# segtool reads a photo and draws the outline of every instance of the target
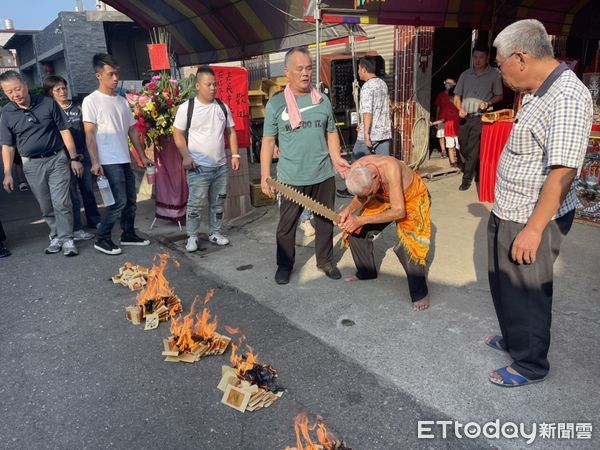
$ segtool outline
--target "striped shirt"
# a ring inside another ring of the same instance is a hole
[[[528,94],[523,98],[522,106],[517,115],[508,141],[501,155],[497,171],[497,179],[495,189],[495,202],[492,210],[499,218],[520,223],[527,223],[535,208],[543,186],[552,166],[562,166],[576,169],[580,172],[587,146],[592,123],[593,107],[590,91],[563,62],[547,78],[534,95]],[[560,217],[576,208],[577,198],[572,185],[565,199],[553,219]]]

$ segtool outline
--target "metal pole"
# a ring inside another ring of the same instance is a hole
[[[400,140],[401,138],[402,159],[404,162],[405,148],[405,110],[406,90],[406,86],[407,54],[407,44],[405,41],[403,52],[402,80],[402,91],[401,102],[402,106],[401,127],[401,133]]]
[[[352,28],[353,25],[348,26],[349,34],[349,38],[351,47],[352,63],[353,75],[352,90],[353,98],[355,105],[356,111],[358,116],[357,120],[360,125],[361,121],[359,101],[359,86],[357,77],[355,47],[355,42]]]
[[[315,22],[316,30],[316,50],[315,54],[316,60],[316,89],[321,93],[320,80],[320,32],[321,10],[321,0],[317,0],[316,3],[314,13]]]
[[[417,81],[418,69],[417,71],[418,63],[419,39],[419,27],[415,27],[415,32],[414,45],[413,47],[414,51],[413,58],[413,95],[412,97],[415,102],[417,101]]]
[[[399,88],[400,88],[398,80],[399,74],[399,29],[397,25],[394,28],[394,104],[394,109],[393,107],[394,114],[393,121],[394,125],[393,132],[393,155],[396,156],[398,147],[398,100]]]

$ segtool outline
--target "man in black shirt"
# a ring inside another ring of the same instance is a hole
[[[78,177],[82,175],[83,167],[78,157],[73,139],[60,108],[53,100],[46,97],[30,96],[27,84],[16,71],[8,71],[0,75],[0,85],[10,102],[2,110],[0,121],[0,140],[4,169],[3,188],[9,192],[15,187],[11,172],[16,145],[23,160],[23,169],[32,191],[40,206],[44,218],[50,228],[50,244],[46,249],[46,253],[58,253],[62,248],[64,256],[76,256],[78,252],[73,240],[73,219],[72,206],[69,194],[70,174],[69,167]],[[64,151],[66,146],[69,156]]]
[[[74,140],[77,152],[84,167],[83,177],[71,176],[70,194],[73,205],[74,241],[92,239],[94,235],[84,231],[80,213],[81,207],[80,194],[83,202],[87,224],[89,228],[96,229],[101,219],[93,190],[93,175],[91,171],[92,163],[86,146],[81,107],[79,103],[69,99],[66,80],[60,76],[52,75],[46,78],[43,83],[45,95],[54,99],[61,108],[65,116],[70,131]]]

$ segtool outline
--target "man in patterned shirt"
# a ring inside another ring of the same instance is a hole
[[[538,20],[521,20],[505,28],[494,41],[497,52],[497,63],[505,84],[514,90],[525,94],[512,131],[499,162],[494,204],[488,226],[488,262],[490,289],[502,335],[485,337],[485,343],[494,348],[509,353],[514,363],[489,374],[489,381],[501,386],[514,387],[544,380],[549,370],[547,355],[549,351],[553,284],[553,264],[557,257],[562,241],[570,229],[574,218],[576,197],[571,183],[582,165],[591,127],[593,107],[590,92],[568,67],[554,59],[552,45],[543,25]]]
[[[359,60],[358,74],[360,79],[364,81],[360,91],[360,120],[357,130],[357,140],[353,148],[352,155],[353,161],[370,154],[376,154],[386,156],[390,156],[391,123],[387,83],[376,76],[376,59],[372,56],[365,56]],[[347,189],[337,190],[338,197],[352,198],[354,197]]]

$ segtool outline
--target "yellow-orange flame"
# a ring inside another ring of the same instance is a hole
[[[239,333],[240,329],[239,328],[235,328],[227,325],[224,325],[224,329],[230,334],[234,335]]]
[[[140,291],[136,298],[137,303],[140,305],[144,305],[150,300],[156,300],[170,297],[175,295],[173,290],[170,286],[168,281],[164,275],[165,270],[168,262],[171,257],[166,253],[156,255],[160,260],[158,266],[154,263],[149,272],[146,286]]]
[[[321,450],[319,449],[332,450],[335,444],[335,440],[332,435],[328,432],[326,426],[322,423],[316,421],[313,425],[309,424],[308,417],[305,412],[301,412],[294,420],[294,428],[296,436],[296,446],[295,448],[287,446],[285,450]],[[315,430],[316,429],[317,438],[315,442],[311,437],[310,432]],[[316,419],[320,420],[320,416]]]
[[[171,322],[170,330],[172,335],[176,337],[176,344],[180,351],[192,351],[198,346],[197,341],[209,341],[214,338],[218,324],[217,317],[212,318],[210,310],[205,306],[200,314],[194,314],[194,310],[198,297],[196,297],[193,302],[189,313],[182,317],[174,318]],[[214,288],[205,294],[204,305],[211,299],[214,294]]]
[[[241,348],[242,343],[245,341],[245,336],[241,336],[237,344],[231,343],[232,352],[231,353],[230,360],[231,366],[235,368],[238,378],[243,379],[246,373],[253,368],[255,364],[258,364],[258,354],[255,353],[252,347],[246,344],[246,351],[244,355],[242,351],[238,352]]]

